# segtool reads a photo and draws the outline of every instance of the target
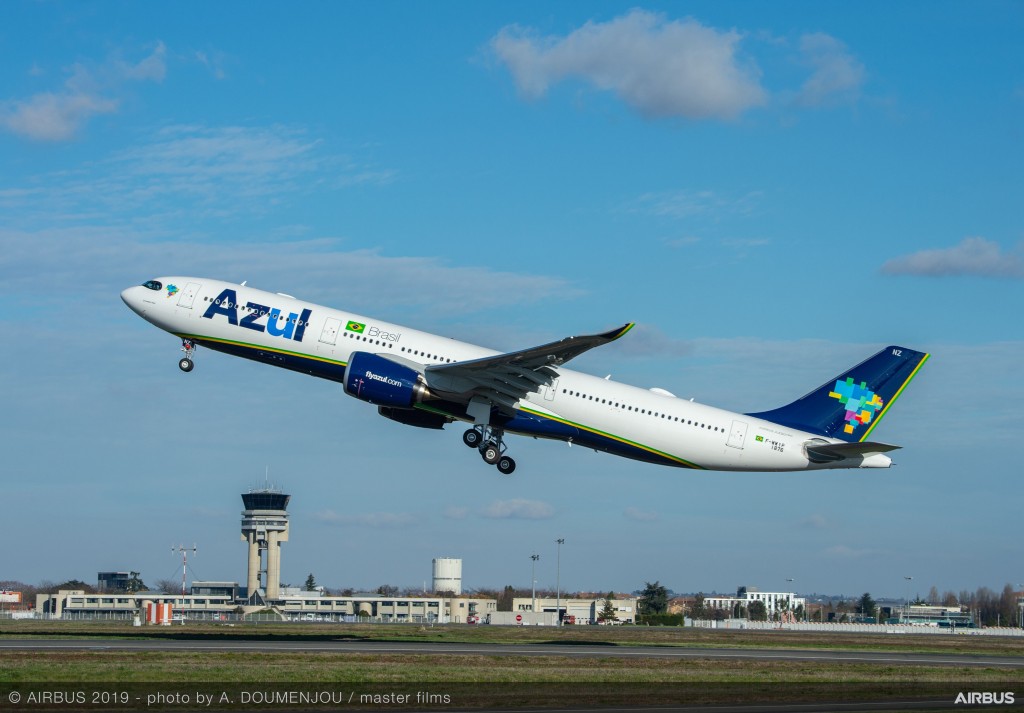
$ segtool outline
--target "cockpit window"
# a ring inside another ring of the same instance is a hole
[[[155,291],[158,291],[162,289],[162,283],[154,280],[146,281],[142,286]]]

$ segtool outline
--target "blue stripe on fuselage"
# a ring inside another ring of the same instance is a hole
[[[656,453],[612,437],[574,426],[544,415],[517,409],[515,417],[509,418],[496,413],[497,421],[495,425],[513,434],[565,441],[581,446],[640,461],[677,467],[698,467]],[[347,362],[307,356],[243,343],[218,340],[196,335],[178,334],[179,337],[191,339],[198,344],[216,351],[333,381],[343,383]],[[443,412],[457,419],[471,421],[463,405],[445,401],[431,404],[431,410]]]
[[[336,382],[344,382],[344,375],[347,363],[342,361],[306,356],[292,352],[236,342],[224,341],[196,335],[178,334],[177,336],[190,339],[198,344],[216,351],[251,360],[272,365]]]

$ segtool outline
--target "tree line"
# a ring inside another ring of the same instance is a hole
[[[947,591],[941,594],[933,585],[926,598],[916,597],[908,603],[912,605],[928,605],[954,607],[967,607],[973,615],[976,626],[1019,626],[1021,615],[1018,600],[1021,594],[1008,582],[999,593],[983,585],[974,591],[962,590],[957,594]],[[866,592],[858,598],[831,600],[826,604],[807,606],[810,611],[805,612],[802,606],[797,606],[791,610],[796,621],[808,618],[812,621],[847,621],[855,619],[878,619],[883,612],[871,593]],[[768,617],[767,607],[760,601],[753,601],[747,606],[737,603],[730,609],[711,607],[703,593],[698,593],[686,609],[685,615],[694,619],[710,619],[745,618],[755,621],[766,621]],[[645,582],[645,587],[635,593],[639,596],[638,613],[652,623],[671,616],[669,612],[669,594],[667,588],[657,582]]]

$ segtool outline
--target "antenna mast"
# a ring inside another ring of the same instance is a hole
[[[181,552],[183,563],[181,593],[184,597],[186,594],[186,581],[187,559],[188,548],[183,545],[179,545],[177,548],[172,545],[171,549],[172,555],[176,552]],[[197,547],[195,543],[191,549],[194,555],[197,553]]]

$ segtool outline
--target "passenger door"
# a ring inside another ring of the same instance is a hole
[[[201,286],[199,283],[189,282],[181,292],[177,304],[177,306],[181,308],[192,309],[193,303],[198,292]]]
[[[731,427],[730,433],[727,442],[727,446],[739,449],[743,449],[747,430],[747,423],[739,421],[733,421]]]
[[[319,340],[320,343],[333,346],[336,345],[336,340],[340,329],[341,323],[339,319],[333,318],[328,318],[321,333]]]

